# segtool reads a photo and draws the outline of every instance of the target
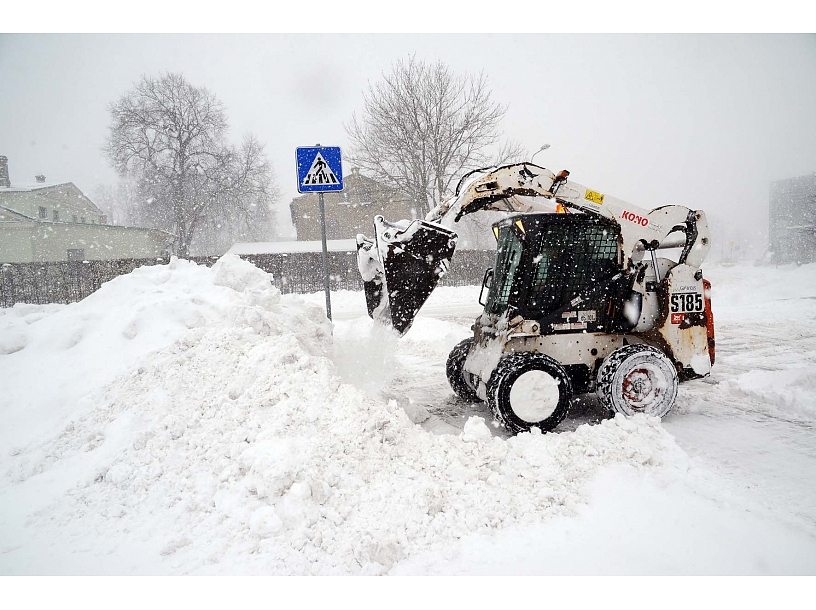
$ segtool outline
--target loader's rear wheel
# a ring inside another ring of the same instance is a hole
[[[602,364],[597,375],[597,392],[605,406],[613,413],[620,413],[627,416],[642,413],[662,418],[670,411],[675,402],[678,389],[678,371],[669,358],[657,348],[641,344],[623,346],[610,354]]]
[[[510,354],[502,357],[491,376],[487,387],[487,399],[496,420],[509,430],[516,433],[528,431],[535,426],[544,432],[552,431],[566,417],[573,392],[571,381],[565,369],[555,359],[543,354],[525,352]]]
[[[468,385],[463,376],[463,369],[465,361],[474,343],[474,338],[467,338],[455,346],[451,351],[448,357],[446,367],[446,373],[450,386],[459,397],[470,402],[476,402],[480,400],[475,391]]]

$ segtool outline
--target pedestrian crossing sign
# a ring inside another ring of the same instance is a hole
[[[343,191],[343,183],[341,157],[341,151],[339,147],[298,147],[296,151],[296,156],[298,187],[298,191],[302,193],[310,192]]]

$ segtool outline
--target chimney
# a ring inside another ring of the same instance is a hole
[[[9,177],[8,168],[8,158],[5,156],[0,156],[0,188],[5,187],[10,187],[11,185]]]
[[[46,179],[45,175],[41,174],[37,174],[35,177],[36,182],[39,183],[45,183]]]

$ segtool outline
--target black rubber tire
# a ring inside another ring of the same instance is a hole
[[[637,413],[644,413],[657,417],[664,417],[675,404],[678,388],[678,372],[673,362],[660,349],[644,344],[626,345],[615,351],[606,358],[599,369],[597,377],[597,393],[604,405],[612,414],[620,413],[626,416],[631,416]],[[641,371],[647,373],[649,378],[647,389],[650,393],[654,381],[651,377],[658,377],[662,384],[657,386],[658,394],[654,403],[641,405],[632,399],[627,399],[623,384],[629,376]]]
[[[529,431],[533,426],[544,432],[549,432],[555,429],[567,415],[573,391],[571,380],[563,366],[550,356],[531,352],[521,352],[505,355],[501,359],[491,375],[487,388],[487,401],[496,420],[509,431],[516,433]],[[549,417],[538,422],[529,422],[518,417],[511,408],[510,399],[510,392],[515,382],[522,374],[532,370],[541,370],[553,377],[559,385],[559,399],[555,409]]]
[[[465,400],[471,402],[480,402],[481,400],[476,393],[467,383],[463,377],[463,366],[470,350],[474,343],[473,337],[464,340],[459,343],[453,348],[449,354],[446,365],[446,374],[450,385],[456,395]]]

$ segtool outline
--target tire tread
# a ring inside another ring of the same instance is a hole
[[[490,377],[487,387],[487,401],[497,422],[509,431],[516,433],[528,431],[533,427],[537,427],[544,432],[552,431],[566,417],[572,392],[572,387],[570,379],[563,367],[554,359],[546,355],[532,352],[520,352],[506,355],[502,357]],[[546,361],[549,366],[554,366],[566,388],[566,398],[561,401],[552,416],[539,425],[535,424],[524,427],[520,426],[505,416],[501,408],[501,400],[502,384],[508,376],[536,359]]]
[[[606,408],[613,414],[620,412],[615,408],[613,399],[611,395],[612,385],[614,375],[625,361],[634,354],[643,353],[652,353],[657,357],[661,359],[665,359],[670,363],[667,357],[662,351],[655,347],[647,344],[631,344],[622,347],[616,350],[605,359],[600,368],[597,375],[597,394]],[[674,400],[672,404],[667,413],[673,408]],[[675,388],[677,382],[675,377]]]
[[[479,402],[480,399],[474,390],[467,384],[462,375],[464,363],[474,342],[473,338],[469,337],[457,344],[450,352],[446,364],[446,375],[449,383],[455,394],[464,400],[471,402]]]

